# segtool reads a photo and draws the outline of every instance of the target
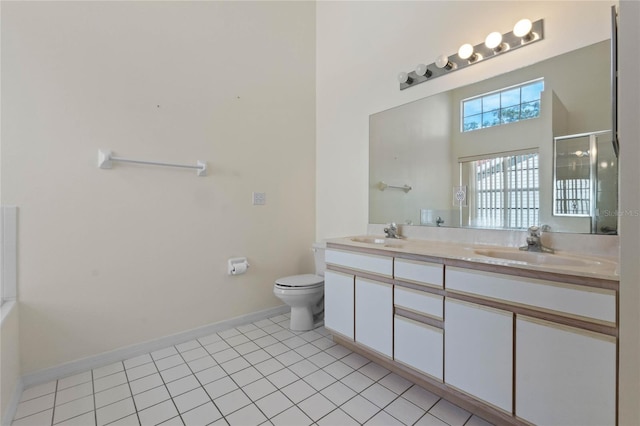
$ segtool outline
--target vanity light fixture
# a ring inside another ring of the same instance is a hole
[[[493,32],[488,35],[484,42],[476,45],[464,44],[459,48],[457,54],[449,55],[441,55],[431,64],[418,64],[413,72],[401,72],[398,76],[401,91],[405,89],[475,64],[512,51],[543,39],[543,19],[533,22],[528,19],[522,19],[515,24],[512,31],[502,34],[498,32]]]

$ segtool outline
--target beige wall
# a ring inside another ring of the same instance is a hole
[[[312,271],[315,210],[315,121],[315,4],[302,2],[2,2],[2,202],[20,206],[19,255],[20,340],[23,374],[281,304],[272,294],[273,280],[279,276]],[[97,168],[97,149],[109,149],[123,157],[193,164],[199,159],[209,163],[209,176],[196,178],[196,171],[117,164],[110,171]],[[252,266],[247,274],[230,278],[226,273],[227,258],[247,255]],[[252,191],[267,192],[266,206],[251,206]]]
[[[640,42],[640,3],[633,1],[622,1],[620,5],[619,36],[619,103],[620,172],[620,210],[623,214],[620,219],[621,262],[619,376],[619,424],[625,426],[635,426],[640,424],[640,347],[640,269],[638,258],[640,251],[640,167],[640,122],[637,117],[640,106],[640,58],[637,53]]]

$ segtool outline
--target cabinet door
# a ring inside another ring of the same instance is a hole
[[[613,337],[603,335],[518,315],[516,323],[516,416],[536,424],[576,426],[597,425],[614,425],[616,408],[616,343]]]
[[[355,337],[356,341],[365,345],[384,355],[391,357],[393,353],[393,343],[392,339],[393,307],[392,285],[356,277],[356,289],[355,298],[356,302],[355,329]]]
[[[394,359],[442,381],[443,377],[443,330],[406,318],[396,315],[394,321]]]
[[[469,394],[508,412],[512,412],[513,370],[513,314],[488,307],[445,298],[445,382]]]
[[[324,290],[324,300],[325,308],[324,317],[325,327],[352,339],[354,338],[354,276],[327,270],[325,271]]]

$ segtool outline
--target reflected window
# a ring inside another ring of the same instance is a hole
[[[544,89],[544,78],[532,81],[470,98],[462,101],[462,131],[466,132],[484,128],[491,127],[537,117],[540,115],[540,103],[541,93]]]

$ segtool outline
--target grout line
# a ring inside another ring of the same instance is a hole
[[[128,386],[132,401],[134,406],[136,417],[138,421],[139,426],[141,423],[139,416],[139,412],[135,401],[134,394],[131,387],[131,384],[128,377],[126,366],[124,365],[124,361],[120,361],[122,362],[123,370],[125,375],[127,386]]]

